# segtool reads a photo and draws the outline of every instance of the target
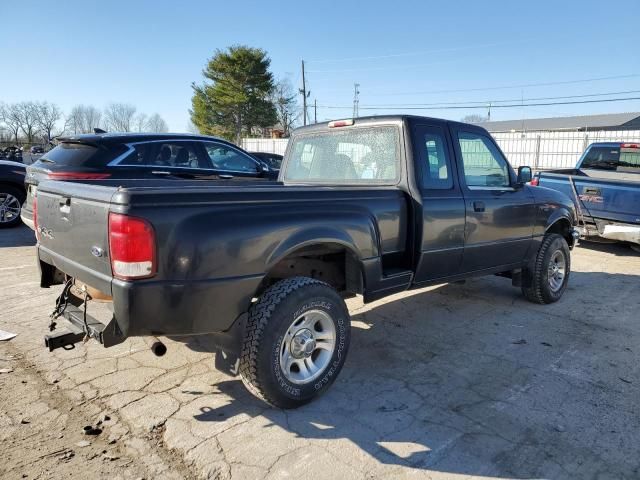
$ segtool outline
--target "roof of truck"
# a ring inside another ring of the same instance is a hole
[[[412,115],[400,114],[395,114],[391,115],[382,115],[361,117],[344,119],[344,121],[353,121],[354,126],[365,124],[373,125],[378,124],[402,123],[406,121],[413,123],[427,123],[433,125],[439,125],[452,124],[469,126],[470,127],[484,129],[481,125],[477,125],[464,123],[446,119]],[[330,127],[330,123],[342,121],[340,118],[332,121],[323,122],[309,125],[295,129],[295,132],[303,132],[319,130],[325,130]]]

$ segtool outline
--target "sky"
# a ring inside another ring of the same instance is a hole
[[[639,41],[640,1],[436,1],[299,1],[295,2],[118,0],[100,1],[59,1],[1,0],[2,34],[0,38],[0,101],[46,100],[58,104],[65,112],[80,103],[102,107],[111,102],[129,102],[146,114],[159,113],[168,123],[171,131],[187,131],[193,82],[203,83],[202,69],[216,50],[239,44],[265,49],[271,59],[271,70],[276,78],[288,78],[298,89],[301,81],[301,60],[305,60],[310,103],[318,102],[317,121],[351,117],[355,83],[359,83],[360,114],[410,113],[458,120],[469,114],[487,115],[486,105],[492,103],[491,120],[499,120],[599,113],[640,111],[640,100],[560,105],[520,106],[524,104],[640,97],[640,58]],[[441,103],[455,103],[456,109],[441,108]],[[468,108],[468,102],[479,102],[480,109]],[[501,104],[519,104],[513,108],[497,108]]]

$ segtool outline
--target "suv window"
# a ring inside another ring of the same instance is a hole
[[[124,166],[150,166],[184,168],[211,168],[207,162],[201,160],[198,154],[198,146],[196,142],[154,142],[138,143],[133,145],[133,152],[117,164]]]
[[[613,146],[593,146],[587,152],[580,168],[601,169],[607,170],[628,169],[635,170],[640,168],[640,149],[636,148],[629,148]]]
[[[353,183],[390,183],[398,180],[398,142],[397,129],[393,127],[377,127],[375,128],[346,128],[341,131],[336,129],[330,133],[313,133],[294,137],[290,156],[286,167],[285,180],[308,182]]]
[[[443,129],[439,127],[418,127],[416,132],[417,142],[417,152],[420,157],[420,169],[422,172],[422,187],[426,189],[449,189],[453,187],[453,180],[450,174],[450,162],[448,156],[447,146]]]
[[[459,144],[462,157],[465,180],[468,187],[506,187],[510,186],[509,170],[505,159],[492,141],[487,137],[480,134],[465,132],[459,132],[458,137]]]
[[[98,148],[94,146],[80,143],[63,142],[42,156],[39,161],[43,160],[52,162],[57,165],[73,167],[103,167],[126,151],[125,145],[116,145],[108,149]]]
[[[239,172],[247,172],[256,173],[258,166],[257,161],[245,154],[233,148],[226,145],[213,142],[204,142],[205,150],[215,169]]]

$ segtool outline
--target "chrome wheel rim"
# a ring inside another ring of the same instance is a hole
[[[286,379],[295,384],[305,384],[311,382],[320,376],[330,363],[336,344],[336,331],[334,323],[330,315],[326,311],[316,309],[307,311],[296,318],[288,328],[280,347],[280,367]]]
[[[0,223],[8,223],[13,221],[20,216],[20,212],[21,206],[19,200],[15,197],[8,193],[4,193],[0,192]]]
[[[554,252],[551,258],[548,269],[548,279],[550,287],[553,292],[559,291],[562,287],[566,273],[566,259],[564,254],[560,249],[559,251]]]

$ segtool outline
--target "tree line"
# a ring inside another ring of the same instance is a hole
[[[72,134],[91,133],[97,128],[116,132],[153,132],[160,133],[168,131],[168,125],[157,112],[149,116],[144,113],[138,112],[134,105],[123,103],[110,103],[103,110],[91,105],[76,105],[66,114],[55,104],[47,102],[24,101],[10,104],[0,104],[0,140],[10,140],[18,143],[22,140],[27,143],[47,143],[57,136]]]
[[[203,72],[204,80],[202,84],[192,83],[193,92],[191,113],[191,120],[200,133],[221,136],[240,144],[242,136],[261,134],[264,129],[270,128],[279,130],[284,136],[288,136],[300,118],[301,112],[296,100],[297,93],[288,78],[276,80],[270,69],[271,61],[266,52],[261,49],[239,45],[223,50],[216,50],[213,56],[207,63]]]

